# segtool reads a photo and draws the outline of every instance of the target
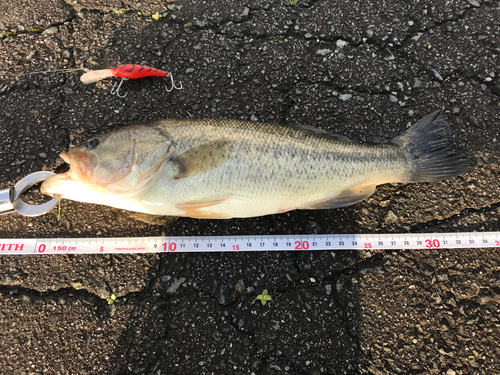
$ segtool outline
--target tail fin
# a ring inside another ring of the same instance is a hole
[[[400,146],[405,156],[410,164],[410,175],[407,182],[431,182],[438,181],[463,174],[473,169],[477,164],[460,151],[452,150],[449,146],[451,135],[450,127],[440,110],[423,118],[399,136],[395,137],[392,141]]]

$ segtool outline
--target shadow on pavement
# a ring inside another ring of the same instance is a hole
[[[118,340],[117,350],[110,362],[106,374],[233,374],[237,373],[272,374],[284,373],[297,374],[358,374],[362,354],[359,345],[359,318],[358,281],[360,273],[380,266],[381,257],[374,257],[363,263],[356,252],[317,251],[313,252],[300,252],[167,254],[162,256],[159,273],[154,276],[148,290],[129,298],[127,303],[134,306],[127,328]],[[264,305],[256,298],[265,288],[273,299]]]

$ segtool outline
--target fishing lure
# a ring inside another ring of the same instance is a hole
[[[171,83],[172,85],[170,89],[166,86],[166,91],[170,92],[174,89],[182,89],[182,83],[178,87],[174,82],[172,73],[153,68],[146,66],[135,64],[122,64],[108,69],[97,70],[88,72],[82,75],[80,79],[84,84],[88,84],[96,82],[106,78],[112,77],[114,76],[122,78],[119,84],[114,84],[111,90],[112,94],[116,93],[120,98],[124,98],[128,93],[124,95],[120,95],[119,91],[124,80],[133,79],[137,79],[151,76],[170,77]]]

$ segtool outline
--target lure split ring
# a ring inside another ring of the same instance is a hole
[[[123,98],[128,94],[128,92],[123,95],[120,95],[119,91],[124,80],[133,79],[137,79],[152,76],[158,76],[167,78],[170,77],[171,87],[166,84],[166,91],[170,93],[174,88],[179,90],[182,89],[182,83],[178,86],[175,84],[172,73],[153,68],[146,66],[135,64],[122,64],[109,69],[97,70],[88,72],[82,75],[80,79],[84,84],[88,84],[96,82],[106,78],[112,77],[114,76],[122,78],[122,79],[118,85],[115,83],[111,89],[111,93]]]

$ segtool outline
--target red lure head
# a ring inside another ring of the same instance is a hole
[[[151,76],[160,76],[167,77],[167,72],[153,68],[136,64],[122,64],[109,69],[113,72],[114,76],[125,78],[136,79]]]

